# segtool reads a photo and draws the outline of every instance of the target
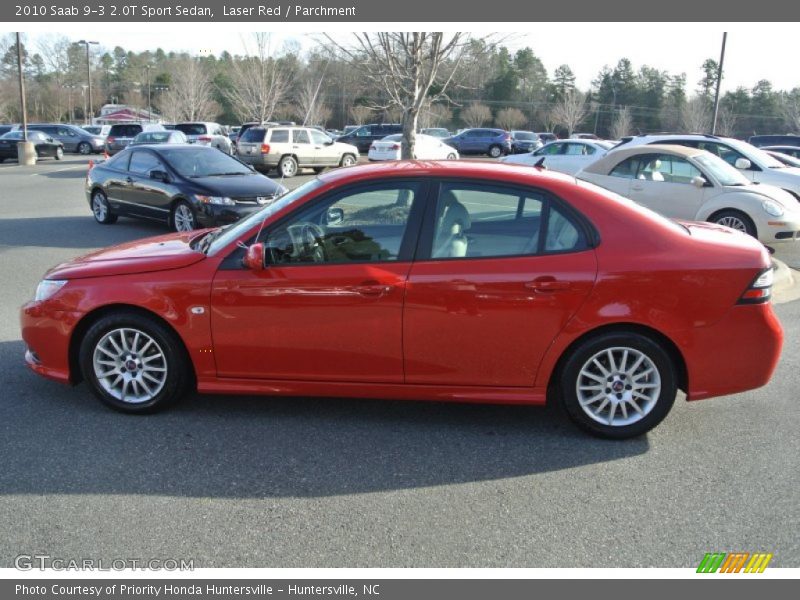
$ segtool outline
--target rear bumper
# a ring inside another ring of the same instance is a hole
[[[688,380],[687,400],[697,400],[736,393],[761,387],[767,384],[772,376],[778,363],[783,343],[783,329],[770,303],[752,305],[735,305],[724,318],[710,326],[692,329],[689,337],[680,343],[686,363]]]

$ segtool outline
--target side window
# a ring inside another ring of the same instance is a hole
[[[271,132],[270,143],[289,143],[289,130],[285,129],[273,129]]]
[[[630,157],[614,167],[609,174],[610,176],[631,179],[636,177],[639,161],[639,157]]]
[[[59,137],[77,137],[77,136],[72,130],[65,128],[58,128],[57,133]]]
[[[548,220],[544,248],[545,252],[564,252],[580,250],[586,248],[586,242],[578,227],[559,209],[551,204],[549,210]]]
[[[580,155],[590,155],[595,153],[595,149],[589,145],[577,143],[570,143],[565,145],[566,147],[564,154],[573,156]]]
[[[431,258],[495,257],[534,254],[539,250],[539,237],[545,203],[543,195],[533,191],[525,191],[499,186],[476,184],[444,183],[437,199]]]
[[[717,155],[732,166],[734,166],[737,159],[746,157],[739,152],[726,145],[714,142],[702,142],[698,144],[699,148],[710,152]],[[750,170],[754,170],[752,166]]]
[[[353,135],[357,137],[366,137],[370,135],[371,135],[371,128],[368,126],[363,126],[355,131]]]
[[[163,170],[163,166],[156,156],[149,152],[139,151],[137,152],[133,152],[130,160],[129,169],[131,172],[142,175],[149,175],[150,171],[158,169]]]
[[[338,194],[328,199],[301,210],[276,228],[268,232],[265,242],[267,262],[273,264],[338,263],[357,262],[381,262],[398,260],[410,213],[422,187],[420,182],[405,181],[401,182],[389,182]]]
[[[317,130],[310,130],[311,139],[314,144],[321,145],[326,143],[330,141],[330,138],[325,134]]]
[[[552,143],[544,147],[535,153],[538,155],[543,155],[547,156],[556,155],[560,153],[563,146],[563,144],[556,143]]]
[[[652,181],[661,182],[690,184],[693,178],[701,175],[699,170],[682,158],[670,155],[655,155],[642,162],[637,178]]]
[[[307,130],[297,129],[292,131],[293,138],[293,142],[299,144],[310,144],[310,140],[309,135]]]

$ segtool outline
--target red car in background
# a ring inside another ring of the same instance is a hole
[[[382,398],[528,404],[561,403],[575,423],[595,434],[616,439],[640,435],[658,424],[668,413],[680,388],[693,401],[766,385],[777,364],[783,331],[769,303],[772,275],[768,253],[756,240],[727,228],[706,223],[676,223],[597,187],[536,168],[465,162],[398,162],[338,170],[318,177],[243,220],[227,227],[151,238],[95,252],[51,269],[21,314],[27,364],[37,373],[65,384],[85,380],[104,403],[124,412],[149,412],[169,404],[193,388],[203,393]]]

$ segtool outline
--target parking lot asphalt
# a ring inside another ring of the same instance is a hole
[[[767,388],[692,404],[679,400],[665,422],[645,437],[617,443],[584,436],[555,409],[322,399],[287,399],[194,395],[169,412],[145,417],[125,416],[104,408],[84,386],[69,388],[40,379],[25,369],[17,313],[49,266],[96,248],[164,232],[160,225],[126,219],[106,228],[94,223],[82,191],[86,158],[68,157],[63,162],[43,161],[35,167],[0,164],[0,487],[0,566],[9,567],[18,554],[44,553],[61,558],[193,558],[195,567],[576,567],[695,567],[707,551],[761,551],[775,554],[771,566],[800,567],[800,401],[800,301],[775,306],[787,334],[779,369]],[[800,268],[800,247],[780,247],[775,254],[790,266]],[[286,181],[293,187],[311,175]]]

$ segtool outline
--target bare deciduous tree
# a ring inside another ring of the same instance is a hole
[[[187,57],[176,62],[172,77],[172,82],[169,92],[173,106],[180,116],[180,120],[190,121],[203,120],[211,120],[219,109],[218,105],[213,99],[213,87],[210,76],[201,60]]]
[[[480,103],[471,104],[461,111],[461,120],[469,127],[480,127],[491,120],[491,111],[488,106]]]
[[[452,120],[452,110],[447,106],[443,104],[431,104],[420,113],[419,122],[420,128],[437,127],[441,127],[451,122]]]
[[[683,129],[688,132],[699,133],[705,133],[710,131],[712,116],[708,104],[704,98],[696,96],[685,103],[681,112],[681,124]]]
[[[527,119],[522,111],[517,108],[508,108],[499,110],[495,118],[495,124],[502,129],[507,130],[517,129],[523,126],[527,121]]]
[[[588,114],[590,109],[586,102],[586,95],[574,88],[566,90],[562,99],[553,106],[551,115],[555,123],[562,126],[567,129],[570,138],[578,125],[585,119]]]
[[[735,134],[738,121],[738,116],[728,107],[720,107],[718,113],[718,117],[716,131],[717,135],[728,137],[733,137]]]
[[[618,140],[630,134],[633,123],[632,116],[629,108],[627,106],[618,110],[611,125],[609,133],[611,139]]]
[[[354,121],[355,125],[362,125],[366,123],[373,113],[373,109],[369,106],[357,105],[350,108],[350,114]]]
[[[781,113],[785,121],[788,131],[800,133],[800,88],[796,88],[791,92],[784,95],[781,102]]]
[[[264,33],[254,33],[255,47],[253,52],[233,61],[230,74],[232,85],[223,91],[239,118],[244,121],[254,120],[264,122],[271,119],[278,106],[286,97],[289,87],[290,78],[285,69],[271,53],[270,36]]]
[[[441,32],[378,32],[354,34],[356,42],[354,47],[345,47],[328,36],[329,40],[359,68],[363,69],[368,78],[386,94],[389,100],[388,105],[402,109],[403,142],[402,147],[402,158],[407,159],[413,158],[414,154],[419,115],[424,103],[444,96],[460,64],[465,51],[465,35],[461,33],[445,34]],[[436,92],[431,95],[434,83]]]
[[[324,125],[331,115],[331,110],[325,105],[320,92],[320,84],[309,80],[301,89],[298,97],[297,110],[296,116],[300,123],[307,125]]]

